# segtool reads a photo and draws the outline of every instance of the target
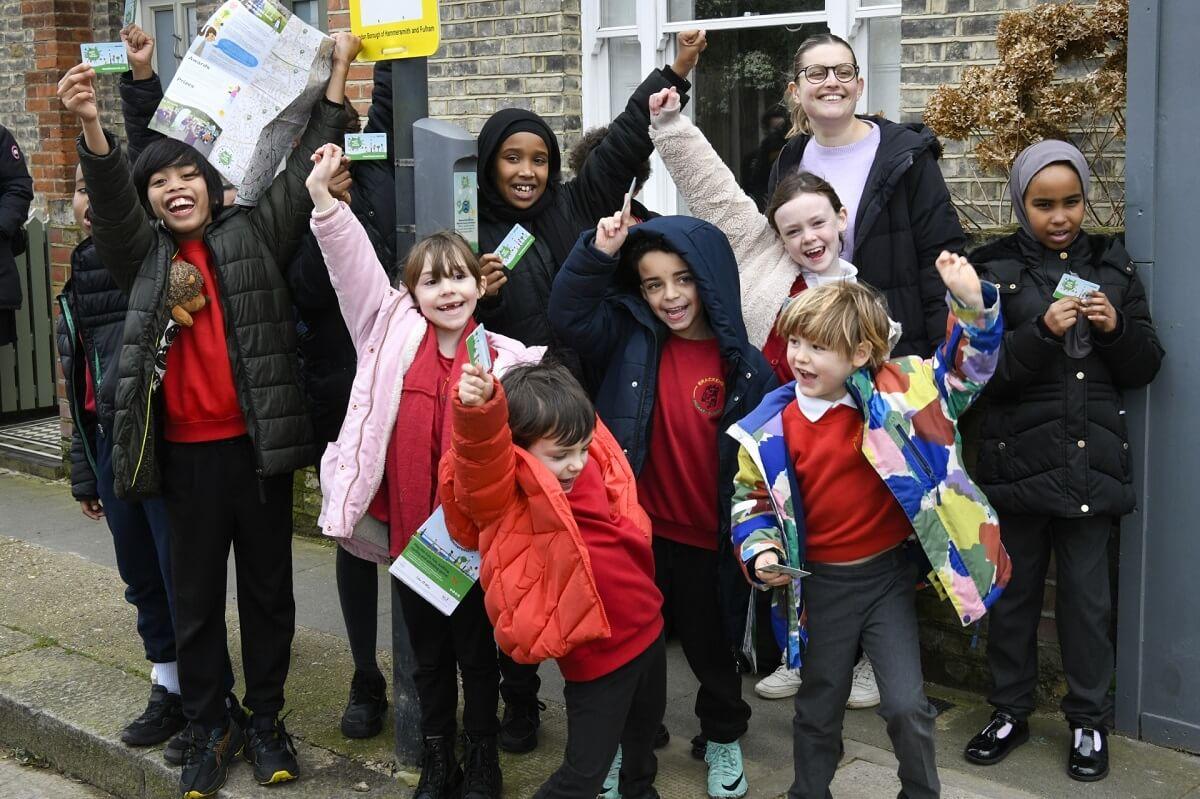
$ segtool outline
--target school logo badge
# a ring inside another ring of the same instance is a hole
[[[693,390],[692,401],[695,408],[703,415],[710,418],[720,415],[723,409],[725,398],[725,385],[722,379],[715,377],[706,377],[697,382]]]
[[[13,144],[11,148],[11,155],[14,160],[20,160],[21,156],[20,150],[16,144]]]

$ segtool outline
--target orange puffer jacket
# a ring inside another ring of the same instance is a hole
[[[555,477],[530,454],[512,443],[506,398],[498,381],[493,398],[481,407],[464,407],[454,392],[452,446],[440,463],[440,493],[449,534],[463,547],[480,550],[482,561],[480,579],[485,592],[485,604],[499,647],[515,661],[528,664],[561,657],[582,643],[611,636],[611,630],[592,572],[589,555],[566,496]],[[597,419],[589,456],[600,468],[613,511],[629,518],[650,538],[650,521],[637,502],[634,475],[610,431]]]

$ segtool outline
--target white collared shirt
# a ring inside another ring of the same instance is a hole
[[[838,263],[820,274],[801,269],[801,273],[805,281],[807,288],[811,289],[821,285],[843,281],[856,282],[858,270],[854,265],[844,259],[839,259]]]
[[[847,391],[839,400],[831,401],[802,394],[797,383],[795,391],[798,407],[802,414],[811,422],[815,423],[819,421],[828,410],[839,405],[843,405],[853,408],[857,407]]]

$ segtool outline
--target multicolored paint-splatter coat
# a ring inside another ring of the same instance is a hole
[[[964,626],[980,619],[1006,586],[1012,565],[1000,542],[997,514],[963,468],[957,421],[975,399],[995,369],[1003,330],[995,286],[983,283],[984,310],[966,308],[947,294],[950,310],[945,341],[928,361],[913,355],[888,361],[874,374],[864,367],[847,379],[848,392],[863,415],[864,432],[862,452],[902,506],[931,565],[928,581],[951,602]],[[794,381],[768,395],[757,409],[727,431],[741,443],[732,510],[732,537],[744,570],[757,554],[772,549],[780,551],[786,564],[805,563],[805,522],[792,462],[783,435],[782,411],[796,397]],[[781,647],[786,646],[789,667],[798,668],[807,638],[800,578],[774,593],[771,620]],[[751,583],[759,582],[747,571]]]

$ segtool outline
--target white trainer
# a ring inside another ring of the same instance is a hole
[[[852,709],[858,709],[874,707],[880,703],[880,695],[873,668],[865,654],[854,667],[851,690],[845,707]]]
[[[755,693],[763,699],[780,699],[795,696],[801,684],[800,669],[790,669],[786,663],[786,651],[777,669],[756,683],[754,687]]]

